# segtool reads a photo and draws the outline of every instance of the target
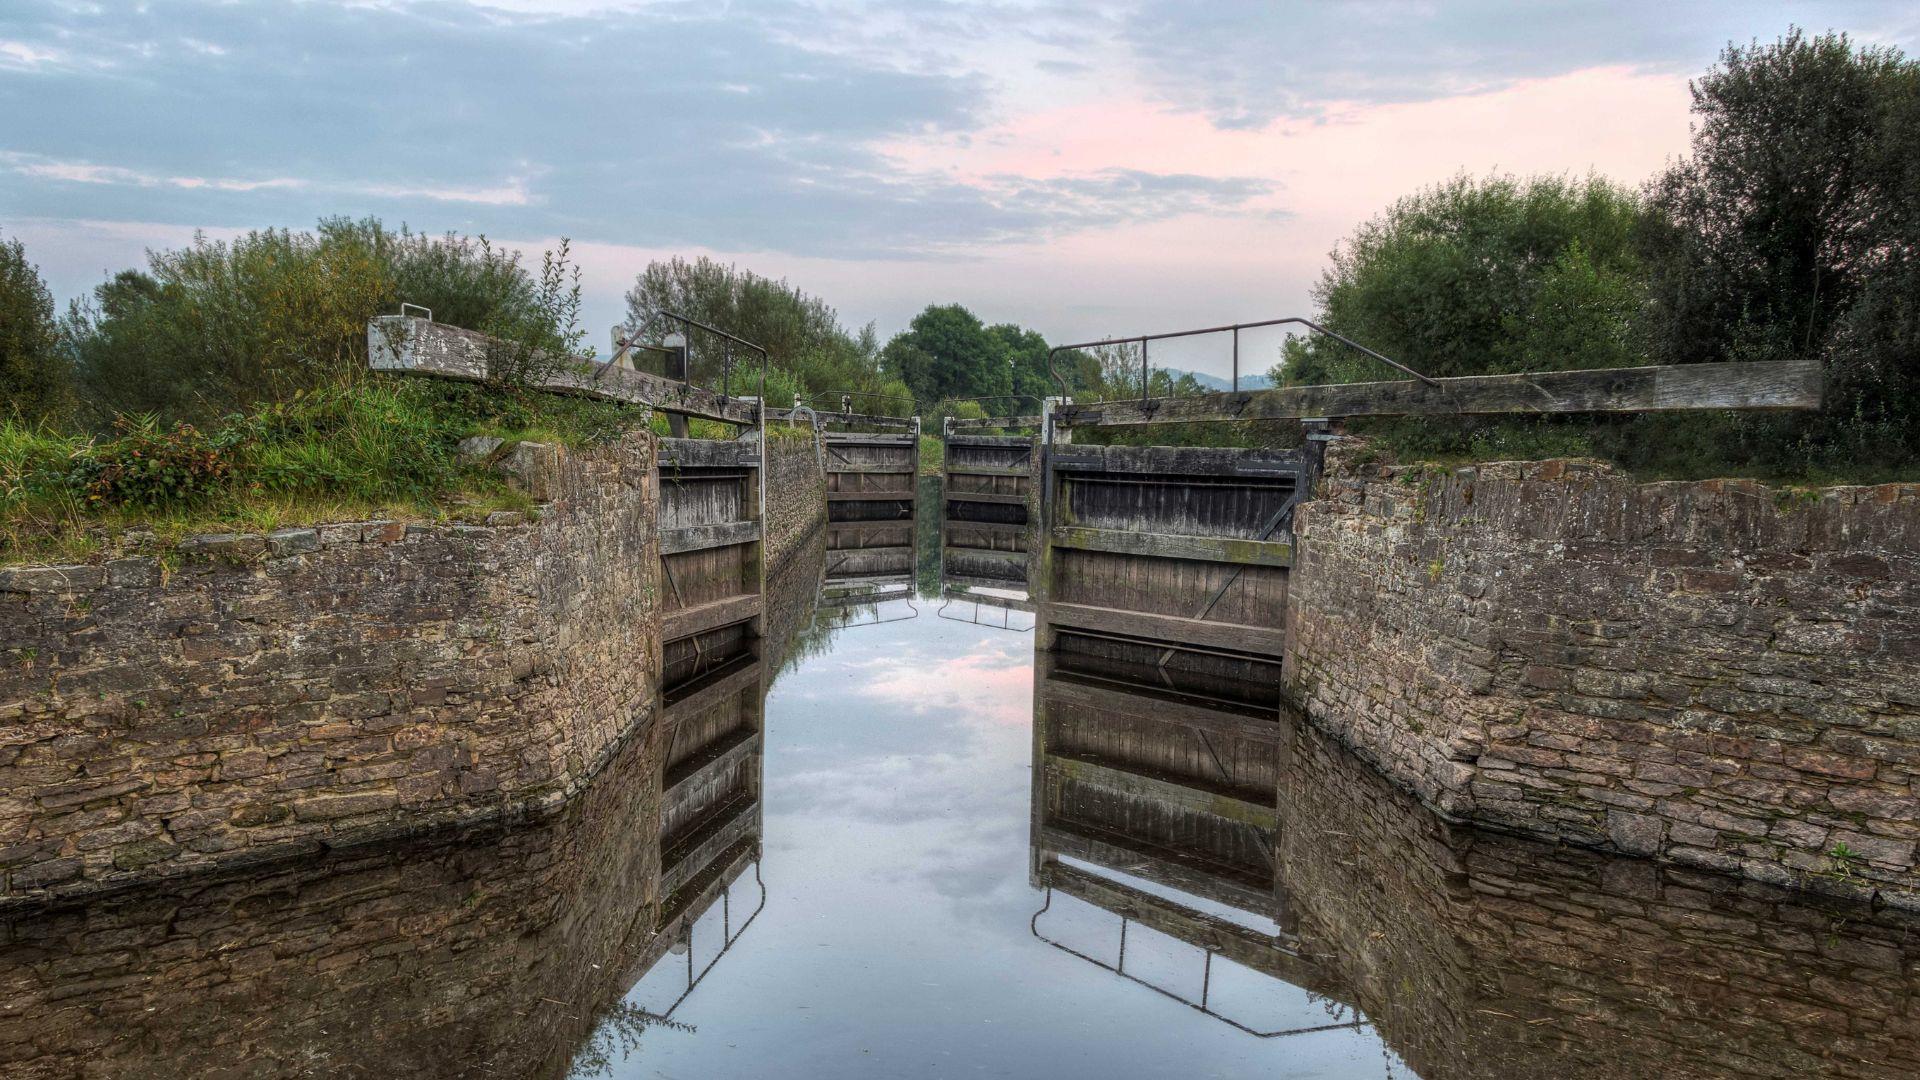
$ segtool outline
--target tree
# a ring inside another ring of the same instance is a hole
[[[906,384],[922,408],[947,399],[1011,394],[1013,389],[1013,357],[1008,348],[1018,335],[991,334],[974,314],[960,304],[930,305],[913,319],[908,329],[894,336],[880,356],[883,369]]]
[[[1314,293],[1322,325],[1432,376],[1455,376],[1538,369],[1622,366],[1640,360],[1632,318],[1641,301],[1641,271],[1633,242],[1642,213],[1636,196],[1596,176],[1577,181],[1547,175],[1528,179],[1460,177],[1401,200],[1338,246]],[[1273,375],[1275,382],[1314,383],[1400,377],[1393,371],[1325,337],[1293,338]]]
[[[61,350],[53,299],[34,266],[27,261],[23,244],[17,239],[0,242],[0,419],[41,419],[56,413],[66,404],[69,388],[68,368]]]
[[[1770,45],[1728,46],[1716,67],[1692,84],[1695,126],[1691,153],[1649,184],[1650,202],[1659,213],[1641,242],[1649,272],[1648,339],[1656,358],[1668,363],[1819,357],[1827,366],[1827,406],[1817,417],[1727,418],[1728,429],[1757,453],[1859,463],[1864,458],[1892,464],[1916,459],[1914,425],[1920,418],[1920,66],[1893,49],[1856,49],[1840,33],[1808,37],[1796,28]]]
[[[712,325],[767,348],[770,366],[786,376],[769,375],[769,384],[782,386],[784,394],[890,393],[881,374],[877,336],[870,324],[856,337],[843,328],[833,307],[782,280],[775,280],[703,257],[691,261],[677,257],[648,264],[627,294],[629,324],[644,335],[655,337],[685,329],[666,316],[669,312]],[[716,386],[728,345],[723,339],[695,329],[690,335],[695,381]],[[757,358],[735,346],[736,392],[751,392],[748,371]],[[888,399],[865,398],[862,407],[871,410]],[[890,407],[905,407],[903,394]]]

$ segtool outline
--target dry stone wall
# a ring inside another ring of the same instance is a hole
[[[652,713],[659,667],[653,438],[643,433],[606,449],[549,452],[537,471],[547,501],[535,520],[496,514],[486,526],[356,521],[258,536],[200,537],[174,551],[89,565],[0,569],[0,903],[39,901],[119,883],[554,807],[576,792]]]
[[[1560,461],[1442,470],[1367,465],[1362,446],[1336,447],[1315,500],[1301,507],[1290,603],[1288,685],[1311,718],[1445,814],[1528,833],[1795,885],[1920,905],[1920,485],[1834,488],[1807,494],[1740,480],[1638,484],[1595,463]]]

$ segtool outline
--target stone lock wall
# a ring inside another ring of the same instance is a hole
[[[768,545],[767,564],[770,572],[781,566],[805,547],[805,541],[825,524],[825,473],[818,433],[807,427],[786,427],[778,424],[770,426],[765,466],[767,470],[766,528]]]
[[[553,449],[537,471],[546,502],[536,520],[496,514],[487,526],[353,522],[258,536],[196,538],[175,551],[94,565],[0,569],[0,902],[20,902],[195,869],[554,806],[579,789],[651,712],[658,678],[654,440],[644,432],[614,446],[579,453]]]
[[[1451,471],[1366,465],[1361,446],[1336,446],[1316,499],[1300,509],[1289,621],[1288,685],[1310,718],[1446,814],[1509,829],[1790,884],[1920,903],[1920,485],[1838,488],[1808,494],[1745,481],[1637,483],[1590,462],[1499,463]]]
[[[1413,1072],[1426,1080],[1505,1080],[1843,1077],[1880,1080],[1920,1076],[1920,1012],[1911,973],[1920,961],[1920,915],[1754,882],[1733,883],[1714,872],[1462,826],[1450,826],[1319,730],[1289,723],[1282,744],[1275,860],[1280,889],[1298,922],[1299,953],[1314,958],[1333,997],[1355,1003]]]

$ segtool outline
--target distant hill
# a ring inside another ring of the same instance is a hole
[[[1223,391],[1233,389],[1229,379],[1207,373],[1184,371],[1180,369],[1167,368],[1176,378],[1182,374],[1190,374],[1197,382],[1211,390]],[[1265,373],[1251,373],[1243,371],[1240,378],[1240,389],[1245,390],[1268,389],[1273,384]]]

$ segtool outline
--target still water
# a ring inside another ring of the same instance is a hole
[[[1753,884],[1449,827],[1307,727],[1280,717],[1248,673],[1113,654],[1034,654],[1031,611],[939,597],[939,574],[883,582],[816,548],[770,590],[775,636],[737,716],[758,720],[759,740],[722,731],[710,752],[682,753],[665,734],[634,744],[557,820],[360,851],[130,892],[0,925],[0,1076],[1215,1077],[1908,1077],[1920,1074],[1920,934],[1904,919]]]

